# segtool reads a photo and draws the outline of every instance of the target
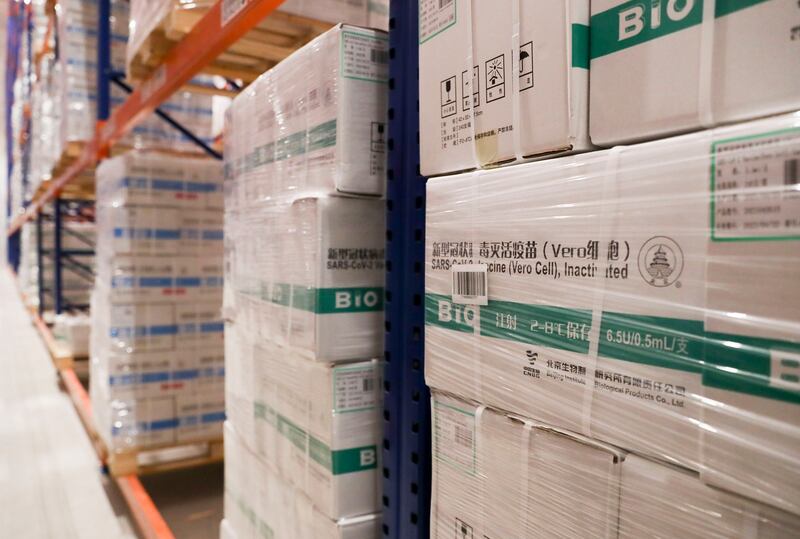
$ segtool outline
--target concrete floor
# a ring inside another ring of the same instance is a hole
[[[19,538],[96,539],[133,538],[137,535],[124,502],[113,481],[102,474],[99,461],[68,396],[59,389],[58,377],[49,355],[21,301],[11,274],[0,270],[0,326],[3,330],[3,342],[0,346],[0,366],[4,374],[0,379],[0,512],[0,537]],[[143,484],[178,539],[202,539],[219,537],[219,523],[223,515],[223,467],[221,464],[155,475],[142,478]]]

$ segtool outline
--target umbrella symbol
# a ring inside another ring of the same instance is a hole
[[[520,51],[519,60],[519,70],[520,74],[524,73],[524,67],[523,69],[524,61],[525,59],[530,57],[530,54],[526,51],[522,50],[524,51]]]

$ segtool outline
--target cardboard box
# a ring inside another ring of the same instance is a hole
[[[382,352],[384,260],[384,208],[381,200],[338,197],[299,198],[291,202],[264,205],[259,212],[246,216],[230,214],[226,232],[229,236],[226,255],[226,317],[248,326],[264,340],[290,347],[308,357],[326,362],[379,356]]]
[[[175,308],[177,329],[176,342],[177,349],[191,349],[222,345],[224,326],[220,305],[217,301],[209,303],[200,303],[178,304]]]
[[[548,153],[588,149],[588,76],[589,2],[584,0],[560,0],[556,5],[514,1],[488,2],[422,0],[420,4],[420,129],[421,173],[426,176],[445,174]]]
[[[337,539],[373,539],[380,534],[380,514],[375,514],[332,520],[318,511],[306,495],[288,483],[269,466],[248,449],[231,425],[225,423],[225,519],[238,538],[273,537],[290,537],[300,539],[316,539],[322,537]]]
[[[664,537],[679,537],[689,539],[703,539],[711,537],[742,537],[765,538],[794,537],[800,533],[800,521],[798,517],[703,484],[696,474],[677,467],[659,464],[634,455],[628,455],[622,467],[622,476],[619,521],[619,538],[630,539],[651,536],[656,533]]]
[[[435,392],[432,400],[433,460],[431,538],[521,537],[616,537],[620,478],[624,453],[609,446],[589,439],[497,412],[482,405],[470,404]]]
[[[623,0],[594,0],[591,4],[591,63],[590,136],[595,145],[612,145],[789,111],[800,108],[800,66],[797,62],[797,26],[800,21],[800,11],[796,3],[780,0],[753,2],[655,2],[633,3]]]
[[[714,367],[703,378],[710,405],[703,407],[703,422],[710,427],[704,430],[702,478],[710,483],[800,515],[800,456],[797,449],[800,445],[800,311],[800,291],[794,269],[800,260],[800,199],[796,194],[800,156],[800,123],[796,120],[784,130],[772,129],[754,133],[737,130],[714,144],[713,216],[707,273],[709,277],[706,298],[707,359]]]
[[[178,209],[170,208],[120,206],[116,207],[103,205],[101,201],[97,206],[96,213],[98,231],[98,252],[140,255],[172,255],[181,252],[181,213]]]
[[[222,295],[223,273],[222,262],[219,256],[194,257],[190,256],[144,256],[122,255],[103,258],[97,269],[96,287],[101,287],[113,303],[123,303],[145,302],[152,303],[173,303],[220,302]]]
[[[235,325],[228,325],[226,338],[237,355],[228,355],[228,377],[226,400],[231,403],[230,420],[248,447],[286,479],[306,495],[322,513],[333,519],[376,512],[379,507],[378,445],[381,435],[379,424],[380,382],[379,364],[376,360],[337,364],[324,364],[299,357],[292,350],[265,343],[256,344]]]
[[[103,180],[98,182],[98,199],[109,205],[139,205],[188,209],[223,209],[222,189],[223,175],[222,165],[217,161],[210,159],[141,152],[129,152],[104,161],[100,173]]]
[[[702,138],[674,145],[652,146],[620,153],[602,152],[429,181],[428,189],[426,247],[426,381],[430,386],[639,451],[697,466],[699,459],[698,420],[701,389],[702,317],[706,244],[700,231],[707,225],[706,177],[691,173],[701,162],[681,159],[669,182],[661,181],[665,151],[684,156],[701,155]],[[488,273],[488,306],[452,303],[453,263],[487,263]],[[676,270],[670,277],[654,279],[647,271],[660,249],[666,252],[668,266]],[[682,219],[674,219],[679,207]]]
[[[799,254],[793,241],[762,248],[782,253],[777,259],[765,257],[745,242],[716,241],[708,229],[714,215],[714,234],[729,237],[738,228],[762,237],[760,222],[782,222],[793,235],[798,225],[792,219],[797,118],[789,115],[615,150],[430,181],[428,187],[426,286],[426,378],[430,386],[509,410],[698,470],[701,466],[701,430],[709,424],[704,443],[729,429],[740,448],[722,446],[726,453],[748,454],[753,467],[719,464],[734,478],[738,472],[750,486],[762,481],[784,490],[798,477],[790,471],[798,434],[787,403],[797,403],[797,388],[782,384],[761,404],[735,404],[718,395],[710,401],[709,387],[725,387],[738,397],[768,395],[741,385],[713,381],[735,372],[761,388],[760,375],[770,370],[768,352],[757,350],[758,361],[733,353],[725,343],[734,341],[751,348],[761,328],[771,328],[760,337],[784,339],[772,347],[786,355],[779,363],[791,366],[797,345],[797,314],[793,312],[792,262]],[[466,305],[453,303],[453,263],[487,264],[488,305]],[[751,167],[748,178],[730,178],[733,165],[714,152],[732,141],[741,148],[727,148]],[[737,250],[741,259],[726,261],[715,254],[722,248]],[[738,427],[713,422],[716,413],[737,419]],[[765,156],[770,166],[743,151],[751,147]],[[764,459],[771,455],[788,455],[771,461],[769,473],[763,471]],[[715,404],[727,402],[742,413],[730,413]],[[713,193],[709,191],[711,170],[716,178]],[[746,479],[756,473],[766,474],[763,480]],[[784,213],[764,215],[778,206]],[[773,435],[750,435],[764,429]]]
[[[277,196],[289,195],[344,193],[377,196],[384,194],[388,61],[388,38],[384,32],[339,24],[294,53],[258,79],[235,98],[227,115],[225,160],[229,178],[233,179],[226,208],[247,207]]]

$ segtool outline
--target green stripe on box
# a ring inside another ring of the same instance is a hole
[[[336,143],[337,129],[337,123],[336,119],[334,119],[314,127],[308,131],[308,152],[324,148],[334,146]]]
[[[320,288],[297,286],[284,283],[260,283],[259,292],[255,294],[246,289],[240,289],[241,294],[254,295],[265,301],[280,305],[318,314],[358,313],[365,312],[378,312],[384,310],[384,289],[380,287],[354,287]]]
[[[590,39],[590,31],[589,26],[581,24],[572,23],[572,56],[571,63],[573,68],[579,68],[588,69],[590,61],[589,51]]]
[[[374,469],[377,467],[377,445],[370,445],[359,447],[333,451],[332,456],[332,470],[334,475],[338,475]]]
[[[308,434],[306,430],[281,414],[265,403],[256,401],[254,405],[254,417],[265,421],[277,428],[278,432],[292,443],[300,451],[307,454],[314,461],[334,475],[339,475],[369,470],[377,468],[377,445],[371,445],[337,450],[333,450],[326,444],[320,440]]]
[[[489,337],[544,346],[550,348],[586,354],[589,348],[589,331],[591,327],[592,311],[541,305],[531,305],[507,301],[489,301],[488,306],[480,307],[480,335]]]
[[[600,331],[598,352],[599,356],[647,365],[697,373],[702,372],[702,362],[704,355],[704,325],[702,321],[697,321],[671,318],[603,312]]]
[[[800,343],[793,343],[784,341],[718,333],[706,333],[706,359],[708,366],[703,376],[703,385],[729,391],[796,404],[800,404],[800,391],[776,385],[772,371],[772,353],[782,351],[800,355]],[[791,361],[781,364],[792,368]],[[781,375],[779,380],[792,383]]]
[[[631,0],[611,9],[591,16],[590,51],[591,60],[601,57],[701,24],[703,15],[703,0]],[[715,17],[722,17],[767,1],[778,0],[717,0],[715,7]],[[653,5],[657,6],[654,12]]]
[[[450,296],[430,293],[426,293],[425,298],[425,324],[459,332],[474,333],[476,329],[474,325],[478,319],[478,308],[464,305],[454,305],[451,300]]]

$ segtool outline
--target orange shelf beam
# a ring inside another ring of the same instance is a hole
[[[233,14],[228,13],[223,25],[223,4],[231,3],[218,0],[179,44],[174,47],[160,67],[131,94],[106,122],[99,122],[94,139],[75,163],[59,177],[53,180],[49,188],[28,206],[25,212],[17,216],[9,226],[8,235],[12,235],[19,230],[23,223],[34,218],[44,204],[53,199],[63,187],[86,169],[96,164],[98,158],[106,154],[110,146],[122,137],[139,122],[190,80],[212,61],[282,4],[284,0],[245,0]]]

